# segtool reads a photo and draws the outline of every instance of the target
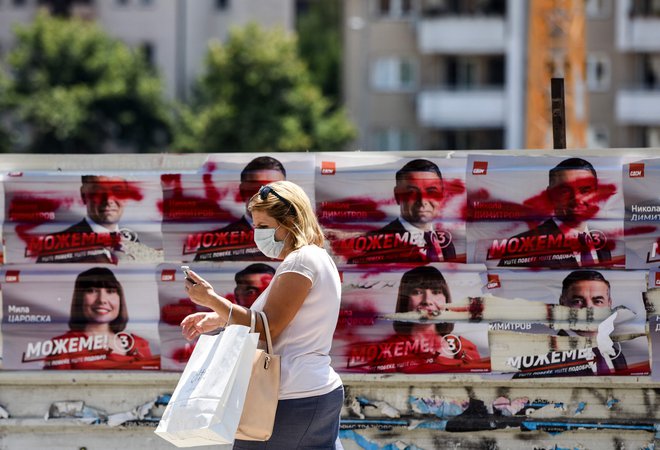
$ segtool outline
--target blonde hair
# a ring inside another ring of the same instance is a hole
[[[279,222],[283,228],[287,230],[293,238],[292,245],[294,250],[307,245],[316,245],[323,248],[325,240],[323,233],[310,202],[309,198],[302,188],[290,181],[276,181],[266,185],[283,198],[285,202],[270,192],[263,200],[260,195],[261,190],[250,199],[248,206],[248,211],[261,211]]]

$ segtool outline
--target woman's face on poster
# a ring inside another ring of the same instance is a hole
[[[83,293],[83,315],[89,322],[96,323],[109,323],[115,320],[119,316],[120,302],[120,296],[117,289],[109,287],[105,288],[99,287],[89,287]]]
[[[441,307],[447,304],[447,300],[441,289],[437,288],[412,288],[409,294],[409,309],[416,311],[424,311],[431,312],[440,310]]]

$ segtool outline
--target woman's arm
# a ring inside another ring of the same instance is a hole
[[[295,316],[303,303],[312,285],[311,280],[303,275],[292,272],[287,272],[276,277],[271,281],[272,285],[264,309],[268,318],[271,337],[275,340]],[[232,307],[231,323],[250,326],[250,310],[241,306],[233,304],[227,299],[217,294],[209,283],[200,277],[193,271],[188,271],[195,284],[185,281],[186,289],[191,300],[195,303],[210,308],[220,317],[226,321]],[[193,321],[187,321],[182,322],[183,334],[189,339],[193,339],[205,331],[196,327],[197,323]],[[256,332],[263,333],[263,327],[261,322],[257,321]]]
[[[293,272],[286,272],[272,279],[271,283],[273,283],[264,307],[264,311],[268,319],[271,336],[274,341],[294,318],[305,300],[312,286],[312,281],[308,278],[300,274]]]

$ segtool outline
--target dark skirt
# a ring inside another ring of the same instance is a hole
[[[233,450],[239,450],[333,450],[342,448],[338,438],[340,415],[344,397],[343,387],[339,387],[330,393],[318,396],[297,399],[281,400],[278,403],[272,437],[266,442],[256,441],[235,440]]]

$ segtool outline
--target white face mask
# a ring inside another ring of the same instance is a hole
[[[275,241],[275,233],[279,227],[275,228],[258,228],[254,229],[254,240],[257,247],[265,256],[272,258],[278,258],[284,247],[285,241]]]

